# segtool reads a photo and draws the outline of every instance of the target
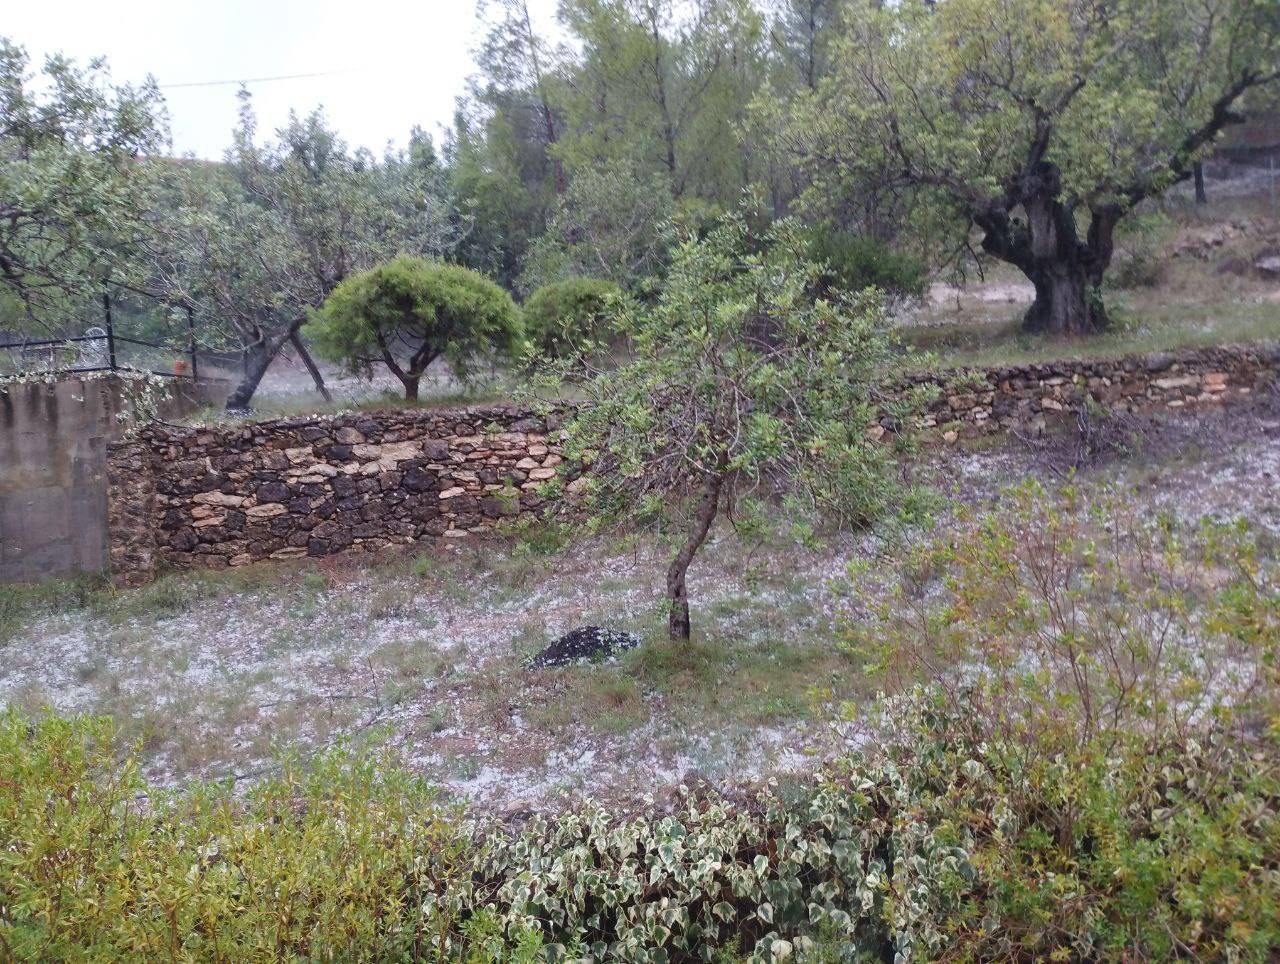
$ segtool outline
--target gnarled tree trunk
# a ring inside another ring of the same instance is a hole
[[[1106,327],[1108,320],[1102,303],[1082,266],[1068,263],[1036,270],[1029,275],[1035,287],[1035,300],[1024,316],[1023,331],[1061,335],[1079,335],[1092,333]]]
[[[1118,204],[1101,204],[1091,208],[1088,235],[1082,240],[1077,226],[1075,201],[1063,201],[1060,174],[1056,166],[1044,161],[1010,184],[1004,198],[974,216],[984,233],[982,247],[988,253],[1019,268],[1035,286],[1035,300],[1023,319],[1024,331],[1063,336],[1089,335],[1106,328],[1108,320],[1100,294],[1102,280],[1112,258],[1114,228],[1126,209]],[[1012,217],[1011,212],[1020,208],[1026,219]]]
[[[272,335],[263,334],[258,340],[243,347],[242,354],[244,365],[244,373],[241,379],[226,401],[225,409],[229,412],[249,411],[251,400],[270,365],[282,348],[297,332],[306,319],[301,317],[294,320],[285,331]]]

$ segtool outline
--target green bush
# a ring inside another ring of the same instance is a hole
[[[592,353],[608,341],[610,319],[621,290],[612,281],[580,278],[549,283],[533,292],[523,306],[526,335],[538,350],[547,355],[560,358]]]
[[[522,341],[523,331],[519,311],[508,294],[490,280],[466,268],[401,254],[390,262],[345,278],[308,322],[307,331],[323,356],[345,363],[353,373],[370,375],[374,366],[383,365],[402,382],[408,400],[417,400],[420,379],[434,361],[444,357],[454,375],[464,378],[476,361],[488,361],[514,354]]]
[[[578,956],[636,961],[933,959],[1165,959],[1193,954],[1204,959],[1269,960],[1280,948],[1280,748],[1273,739],[1242,740],[1220,727],[1105,754],[1093,743],[1057,757],[1029,758],[1018,745],[975,732],[968,710],[936,690],[910,693],[883,707],[883,745],[834,768],[812,786],[736,800],[691,794],[675,811],[620,819],[598,808],[535,818],[514,833],[495,825],[470,836],[419,781],[393,768],[335,753],[255,786],[244,799],[208,786],[179,795],[146,790],[134,763],[117,759],[108,725],[100,721],[27,720],[10,713],[0,723],[0,945],[6,959],[280,959],[528,961]]]
[[[819,285],[822,296],[831,290],[858,291],[870,287],[876,287],[890,297],[909,297],[923,294],[927,280],[925,266],[921,260],[905,252],[895,250],[873,238],[826,230],[816,229],[809,232],[807,239],[809,258],[825,265]]]
[[[457,832],[436,807],[434,792],[402,771],[340,755],[324,757],[305,770],[289,765],[280,777],[255,784],[241,800],[225,789],[201,786],[179,795],[146,787],[134,759],[121,759],[108,720],[46,718],[34,723],[11,712],[0,719],[0,959],[23,961],[80,960],[263,960],[289,958],[403,959],[427,957],[452,930],[446,920],[419,910],[430,894],[454,884],[463,852]]]

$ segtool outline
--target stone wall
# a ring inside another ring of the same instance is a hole
[[[562,451],[551,422],[516,409],[499,407],[446,412],[398,410],[324,418],[271,420],[232,428],[188,429],[153,424],[112,450],[112,570],[121,582],[144,581],[159,562],[173,568],[239,566],[265,559],[285,559],[345,552],[371,552],[432,537],[455,539],[481,533],[542,504],[538,487],[561,472]]]
[[[1192,411],[1247,397],[1275,385],[1280,362],[1280,342],[1247,346],[1231,346],[1091,361],[1069,361],[1011,366],[961,373],[916,375],[912,383],[936,386],[938,390],[924,421],[925,427],[936,428],[947,442],[958,437],[1004,431],[1014,427],[1034,433],[1046,430],[1054,420],[1084,404],[1085,393],[1100,405],[1111,410],[1137,413]]]
[[[323,418],[274,420],[225,428],[178,428],[156,424],[112,448],[110,493],[112,570],[120,582],[145,581],[159,563],[173,568],[242,566],[259,560],[373,551],[426,539],[461,539],[487,532],[503,521],[541,507],[540,484],[563,472],[558,425],[513,408],[496,407],[452,411],[393,410]],[[1194,410],[1249,396],[1275,384],[1280,346],[1264,345],[1111,360],[1024,365],[968,373],[918,376],[913,382],[933,384],[939,390],[924,423],[945,441],[1017,427],[1038,432],[1082,403],[1085,392],[1103,406],[1135,412]],[[874,434],[887,434],[887,420]]]

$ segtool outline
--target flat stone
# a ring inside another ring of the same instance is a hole
[[[380,460],[396,462],[419,457],[422,453],[421,447],[414,440],[382,445]]]
[[[254,519],[267,519],[276,517],[287,514],[287,509],[283,504],[277,503],[268,503],[270,504],[259,505],[251,507],[245,510],[247,516]]]
[[[365,436],[359,431],[352,427],[342,427],[337,430],[335,437],[338,443],[345,445],[352,445],[361,444],[366,441]]]
[[[205,493],[200,493],[193,497],[192,501],[198,504],[228,507],[239,507],[246,501],[245,497],[227,494],[217,491]]]
[[[1200,377],[1197,375],[1184,375],[1186,376],[1167,377],[1154,380],[1152,384],[1157,388],[1163,390],[1168,390],[1178,388],[1198,387],[1200,382]]]
[[[535,482],[548,480],[554,478],[557,474],[555,468],[534,468],[529,473],[529,480]]]
[[[438,495],[441,500],[451,499],[465,494],[467,490],[463,487],[459,486],[455,486],[444,490]]]

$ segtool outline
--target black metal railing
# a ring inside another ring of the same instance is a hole
[[[104,292],[102,296],[103,326],[100,333],[94,333],[92,328],[85,335],[37,339],[21,339],[0,342],[0,350],[19,350],[21,359],[16,367],[20,371],[35,371],[64,374],[110,371],[142,371],[161,376],[199,380],[199,367],[194,314],[190,307],[186,308],[187,336],[185,345],[158,343],[120,334],[115,331],[110,294]],[[189,365],[185,372],[175,365],[173,370],[162,370],[146,365],[133,365],[121,360],[123,345],[160,351],[181,356]],[[97,345],[97,350],[86,353],[81,350],[79,362],[59,364],[58,352],[89,343]],[[23,363],[32,355],[48,355],[48,364],[33,368]]]

